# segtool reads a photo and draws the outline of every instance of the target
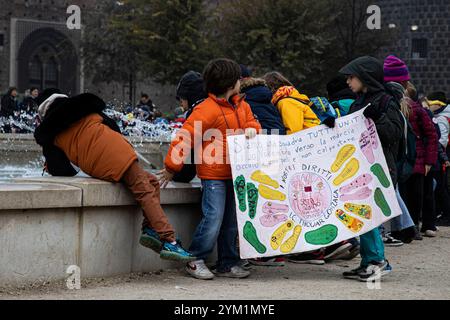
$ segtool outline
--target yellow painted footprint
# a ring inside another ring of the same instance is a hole
[[[339,220],[351,231],[355,233],[358,233],[363,228],[364,224],[362,221],[346,213],[342,210],[340,210],[340,209],[336,211],[336,215]]]
[[[288,232],[293,229],[294,225],[294,223],[291,219],[278,228],[273,234],[271,238],[271,246],[273,250],[277,250],[281,245],[283,240]]]
[[[266,199],[271,200],[285,201],[286,200],[286,196],[285,194],[281,192],[270,188],[264,185],[260,184],[258,188],[259,190],[260,195]]]
[[[286,254],[292,252],[292,251],[295,247],[297,243],[302,230],[302,226],[298,225],[294,228],[294,231],[291,237],[288,238],[281,246],[281,252]]]
[[[355,152],[357,148],[353,145],[348,144],[341,148],[337,155],[336,159],[332,165],[330,170],[334,173],[338,172],[347,160],[350,159]]]
[[[276,189],[278,189],[280,186],[278,182],[272,179],[266,174],[260,170],[256,170],[251,176],[251,179],[254,181],[270,186]]]
[[[352,158],[347,164],[344,168],[342,172],[334,179],[333,183],[336,187],[340,185],[351,178],[356,175],[359,170],[359,162],[356,158]]]

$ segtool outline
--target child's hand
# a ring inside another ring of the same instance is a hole
[[[164,169],[157,173],[157,174],[161,188],[165,188],[168,184],[173,178],[174,174],[172,173],[171,173],[165,169]]]
[[[257,130],[254,128],[248,128],[246,129],[245,130],[245,135],[247,139],[251,139],[255,138],[257,134]]]

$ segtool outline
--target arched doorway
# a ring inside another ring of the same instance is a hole
[[[42,90],[46,88],[59,88],[62,92],[70,94],[76,94],[79,90],[79,74],[78,57],[75,48],[70,40],[63,33],[51,28],[43,28],[35,31],[28,36],[23,42],[20,48],[18,56],[18,82],[19,90],[23,91],[31,87],[36,87]]]

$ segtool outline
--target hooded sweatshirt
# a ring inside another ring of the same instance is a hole
[[[271,130],[278,130],[279,135],[286,135],[286,130],[278,110],[272,103],[272,94],[270,90],[266,85],[264,79],[247,78],[241,81],[241,92],[245,94],[245,100],[250,106],[253,113],[260,123],[262,128],[268,131],[268,134],[271,134]]]
[[[315,126],[320,125],[320,121],[316,115],[309,106],[310,100],[307,96],[298,92],[298,90],[291,86],[286,86],[278,89],[272,98],[272,102],[278,109],[281,115],[287,134],[292,134]]]
[[[404,131],[404,120],[400,112],[400,109],[394,98],[387,100],[384,98],[388,94],[383,84],[384,79],[383,64],[376,58],[366,56],[354,60],[339,71],[345,75],[353,75],[358,77],[367,89],[367,93],[362,93],[350,108],[350,114],[365,108],[369,103],[379,109],[381,116],[375,122],[384,153],[394,185],[397,185],[397,174],[396,163],[398,159],[399,153],[400,140],[403,139]],[[389,101],[384,107],[383,101]]]
[[[439,142],[444,148],[447,148],[449,142],[450,126],[449,122],[450,116],[450,105],[443,107],[434,112],[434,120],[437,124],[439,127],[441,135]]]

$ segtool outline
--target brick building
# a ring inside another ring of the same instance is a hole
[[[388,26],[396,28],[398,37],[391,47],[384,49],[383,55],[394,54],[405,60],[409,67],[415,84],[422,93],[429,93],[433,91],[445,91],[450,97],[450,0],[377,0],[382,10],[382,19],[383,27]]]

